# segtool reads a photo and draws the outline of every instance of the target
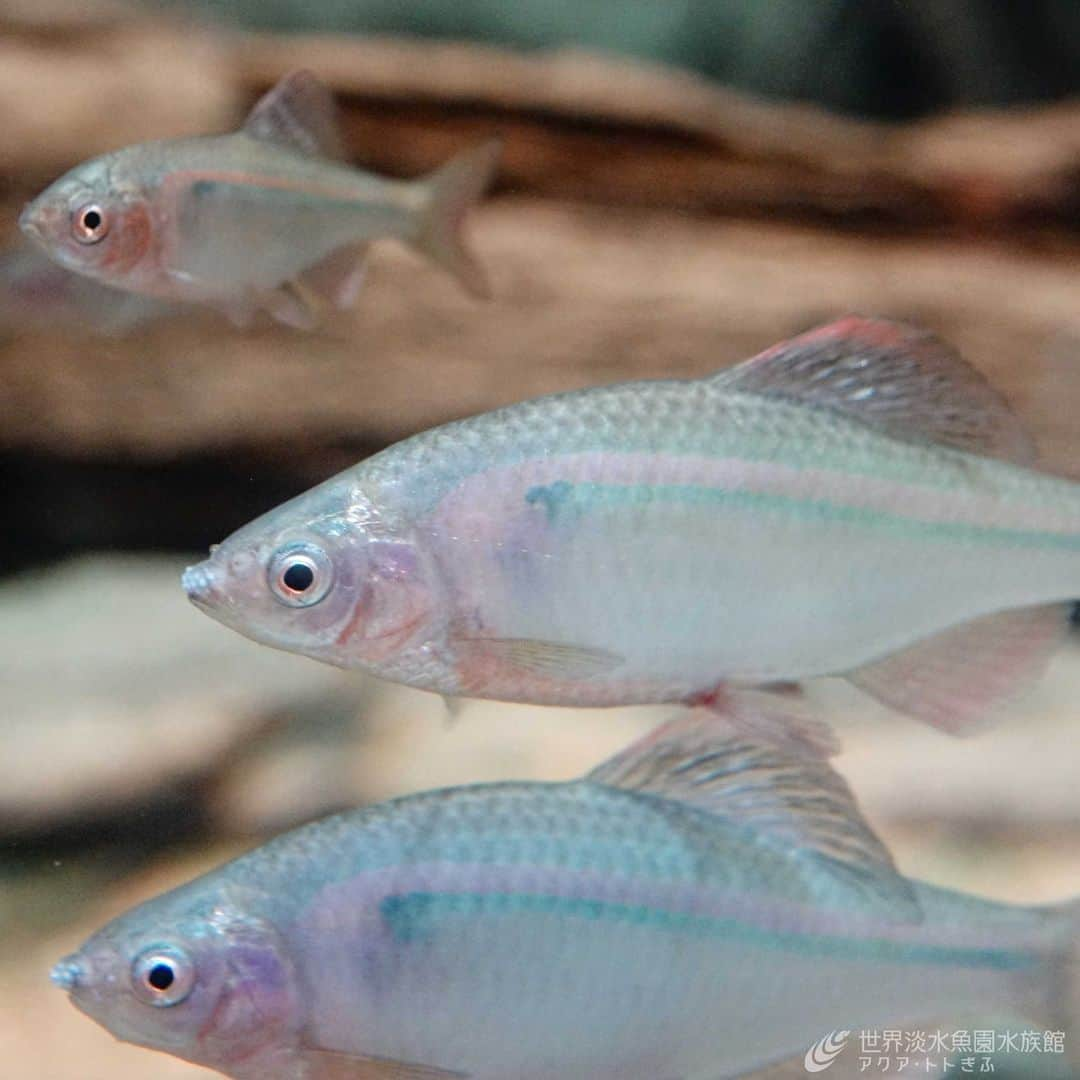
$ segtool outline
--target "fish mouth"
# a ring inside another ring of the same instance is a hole
[[[218,577],[214,567],[208,559],[185,569],[181,577],[181,585],[188,599],[199,608],[210,608],[221,600]]]
[[[30,203],[24,207],[18,219],[18,225],[23,234],[39,246],[45,247],[45,236],[37,217],[34,204]]]
[[[87,978],[87,973],[83,964],[77,955],[73,954],[64,958],[54,965],[49,974],[49,978],[53,985],[70,994],[86,984]]]

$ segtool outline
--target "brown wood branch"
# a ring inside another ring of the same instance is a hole
[[[444,150],[450,139],[466,131],[499,129],[507,138],[506,177],[523,190],[632,202],[739,211],[748,205],[771,209],[817,208],[830,213],[870,210],[908,220],[958,220],[975,226],[1041,212],[1080,226],[1080,101],[1023,109],[963,112],[905,126],[846,120],[809,105],[762,101],[715,84],[693,73],[572,51],[523,53],[476,44],[315,35],[251,35],[236,44],[236,71],[252,98],[288,70],[303,65],[320,73],[342,97],[352,149],[360,159],[392,169],[416,168],[424,144]]]
[[[472,222],[474,245],[496,288],[493,303],[472,303],[444,274],[390,243],[377,245],[369,281],[356,311],[317,336],[268,327],[240,334],[215,314],[192,311],[124,339],[91,339],[80,333],[21,334],[0,342],[0,440],[7,449],[48,449],[67,455],[159,459],[234,447],[377,446],[446,420],[551,391],[635,378],[697,375],[720,368],[817,322],[851,311],[904,318],[928,326],[954,343],[1020,408],[1053,467],[1076,473],[1080,456],[1075,415],[1080,395],[1079,244],[1055,254],[1025,252],[987,240],[875,236],[779,223],[710,221],[664,212],[568,206],[534,199],[500,199],[484,207]]]

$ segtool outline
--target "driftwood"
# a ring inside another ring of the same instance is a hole
[[[507,138],[503,180],[521,189],[601,201],[732,210],[815,209],[832,214],[871,212],[900,220],[985,222],[1038,213],[1060,214],[1080,229],[1080,103],[952,115],[926,122],[895,126],[840,118],[813,106],[763,101],[714,84],[696,74],[573,52],[523,54],[472,44],[311,36],[250,36],[236,46],[237,73],[252,93],[263,91],[290,68],[309,66],[327,80],[344,99],[350,144],[358,156],[378,166],[413,169],[445,154],[459,137],[498,128]]]
[[[243,36],[215,39],[172,24],[131,21],[110,26],[107,35],[11,33],[0,48],[0,97],[7,115],[0,167],[14,196],[1,215],[11,228],[20,200],[43,174],[126,138],[226,128],[285,70],[306,64],[324,76],[339,94],[351,155],[365,165],[398,175],[425,172],[469,141],[499,130],[507,142],[496,196],[470,224],[477,248],[496,286],[495,303],[474,305],[429,265],[381,244],[359,310],[314,337],[271,328],[240,334],[218,316],[193,310],[119,340],[69,332],[0,332],[0,446],[65,455],[150,460],[241,448],[375,446],[444,420],[547,391],[629,378],[698,374],[727,364],[814,322],[851,310],[910,318],[942,332],[993,378],[1030,419],[1054,467],[1076,469],[1075,401],[1069,386],[1080,338],[1080,234],[1076,192],[1080,169],[1080,104],[959,117],[899,128],[841,120],[807,107],[756,103],[693,76],[574,54],[513,54],[483,47],[384,40]],[[184,48],[160,49],[184,30]]]
[[[535,200],[503,199],[481,210],[474,222],[475,247],[491,272],[497,299],[488,305],[469,302],[444,275],[388,244],[381,247],[356,315],[315,336],[273,329],[241,334],[214,315],[190,315],[117,341],[58,335],[14,338],[1,350],[0,438],[7,447],[61,450],[66,454],[159,458],[235,446],[340,442],[381,444],[444,420],[545,392],[636,377],[689,376],[719,368],[818,321],[849,310],[897,316],[928,325],[953,342],[1011,398],[1033,425],[1050,463],[1069,471],[1077,468],[1075,410],[1080,397],[1079,274],[1075,258],[1027,255],[984,240],[945,244],[936,239],[849,235],[793,225],[704,221],[658,212],[573,207]]]

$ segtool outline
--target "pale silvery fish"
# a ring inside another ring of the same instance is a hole
[[[1067,600],[1080,595],[1080,486],[1016,463],[1031,460],[1031,445],[1002,401],[975,371],[927,333],[884,321],[851,318],[822,327],[712,377],[605,386],[533,400],[425,432],[377,454],[240,529],[183,578],[189,597],[212,616],[257,641],[441,693],[549,704],[600,705],[707,700],[717,687],[845,675],[881,700],[950,731],[967,729],[1036,674],[1067,628]]]
[[[0,252],[0,329],[53,329],[66,327],[105,336],[120,336],[137,328],[175,315],[179,307],[151,298],[117,290],[65,269],[48,258],[38,248],[21,247]]]
[[[986,901],[902,878],[828,761],[829,736],[763,694],[748,693],[682,716],[576,782],[479,785],[416,795],[303,827],[115,920],[54,968],[53,977],[79,1007],[119,1038],[174,1054],[245,1080],[440,1080],[715,1080],[742,1075],[777,1076],[829,1032],[1012,1016],[1063,1031],[1077,1020],[1077,908],[1023,908]],[[833,1078],[859,1075],[856,1050],[832,1067]]]
[[[339,160],[341,146],[331,94],[310,72],[290,74],[258,102],[241,130],[230,134],[139,144],[87,161],[60,178],[27,207],[19,220],[24,232],[65,268],[129,291],[167,299],[204,302],[222,309],[241,326],[263,308],[279,321],[302,329],[314,328],[328,307],[350,307],[359,292],[367,246],[379,237],[396,237],[438,262],[474,294],[486,295],[485,277],[462,245],[461,226],[467,210],[489,184],[499,149],[492,141],[460,155],[430,176],[416,181],[395,181],[353,168]]]

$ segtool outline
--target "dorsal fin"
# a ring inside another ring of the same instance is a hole
[[[744,691],[724,694],[716,704],[686,711],[594,770],[586,778],[592,782],[681,802],[751,829],[759,838],[793,858],[827,863],[832,880],[855,890],[863,900],[886,903],[892,915],[909,920],[922,917],[911,886],[898,872],[888,851],[865,821],[847,784],[828,762],[837,745],[828,727],[797,712],[789,700],[778,700],[768,693]]]
[[[900,439],[933,442],[961,450],[1028,465],[1036,459],[1035,446],[1005,401],[983,376],[931,333],[888,320],[852,316],[828,324],[791,339],[713,377],[730,389],[742,392],[778,396],[840,411]]]
[[[344,154],[334,101],[330,90],[311,71],[299,70],[286,75],[256,103],[247,118],[242,130],[251,137],[309,155],[341,159]]]

